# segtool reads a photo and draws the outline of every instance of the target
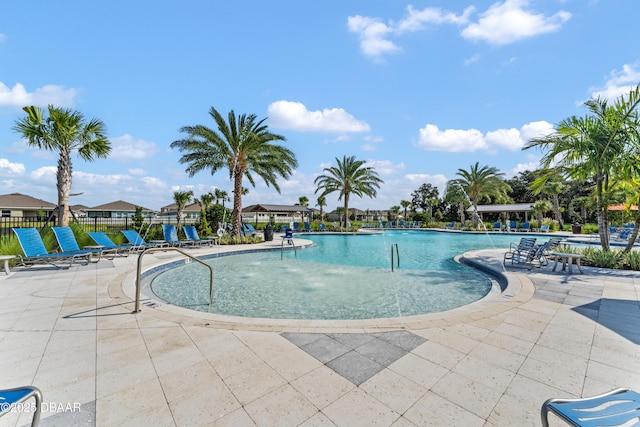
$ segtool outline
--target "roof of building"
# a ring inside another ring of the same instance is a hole
[[[516,204],[505,204],[483,205],[477,205],[477,212],[482,213],[491,213],[514,212],[527,212],[533,210],[533,203],[520,203]],[[467,209],[467,212],[472,212],[476,209],[472,206]]]
[[[120,200],[112,202],[90,208],[87,208],[86,211],[121,211],[119,212],[130,211],[135,212],[137,205],[136,205]],[[142,207],[143,212],[155,212],[151,209]]]
[[[193,203],[186,205],[183,210],[183,212],[198,212],[202,209],[199,203]],[[169,205],[164,206],[161,208],[161,212],[173,212],[177,211],[177,204],[174,203]]]
[[[249,205],[241,210],[245,213],[250,212],[306,212],[310,210],[309,208],[299,205],[286,205],[264,204]]]
[[[0,195],[0,207],[7,208],[30,209],[54,209],[58,205],[20,193],[11,193],[9,194]]]

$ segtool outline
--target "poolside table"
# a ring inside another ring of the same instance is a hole
[[[9,261],[10,260],[15,258],[15,256],[13,255],[0,255],[0,261],[3,261],[4,266],[4,270],[7,276],[8,275],[10,274]]]
[[[571,274],[573,273],[573,260],[576,259],[576,264],[580,273],[583,273],[581,266],[581,260],[585,255],[566,252],[555,252],[550,252],[554,257],[555,262],[552,271],[556,271],[559,258],[562,263],[562,271],[566,271],[567,263],[569,266],[568,273]]]

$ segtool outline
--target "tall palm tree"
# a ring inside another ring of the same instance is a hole
[[[626,171],[630,176],[637,175],[638,132],[640,131],[640,120],[638,116],[637,109],[640,104],[640,84],[626,96],[621,96],[610,106],[607,100],[599,97],[585,102],[588,112],[584,117],[572,116],[561,121],[552,133],[543,137],[531,139],[522,149],[538,148],[546,151],[540,161],[542,168],[549,169],[553,164],[563,174],[574,180],[581,181],[594,180],[596,208],[601,246],[605,250],[609,250],[608,203],[607,195],[610,189],[610,178],[618,171]]]
[[[368,196],[372,198],[376,196],[377,190],[384,181],[379,178],[377,172],[371,167],[364,166],[365,161],[360,160],[356,160],[355,156],[344,156],[342,160],[336,158],[337,166],[328,167],[323,170],[326,173],[315,178],[314,184],[317,186],[315,193],[321,192],[321,196],[325,196],[336,191],[339,192],[338,200],[343,200],[345,216],[344,225],[346,228],[348,220],[348,208],[350,196],[353,193],[359,197]]]
[[[538,229],[542,226],[543,219],[546,212],[553,210],[552,204],[547,200],[537,200],[532,207],[534,212],[536,215],[538,222]]]
[[[298,204],[303,207],[308,208],[309,200],[306,196],[301,196],[300,195]],[[303,220],[304,223],[304,213],[302,214]],[[311,219],[309,216],[309,222]],[[310,216],[310,214],[308,215]]]
[[[186,206],[191,200],[193,196],[193,191],[189,190],[190,191],[177,191],[173,193],[174,201],[177,207],[176,214],[177,225],[177,229],[180,230],[182,221],[182,215]]]
[[[57,172],[58,214],[58,226],[67,226],[70,221],[69,198],[72,185],[72,167],[71,154],[75,152],[81,159],[91,162],[98,158],[106,158],[111,150],[111,145],[106,136],[106,125],[101,121],[94,118],[87,122],[81,112],[49,105],[47,118],[43,109],[33,106],[27,106],[22,109],[28,114],[17,120],[13,129],[27,140],[27,145],[59,153]]]
[[[407,221],[407,209],[412,205],[412,201],[402,200],[401,199],[400,204],[404,210],[404,220]]]
[[[327,206],[326,197],[324,196],[318,196],[316,204],[316,206],[319,206],[320,215],[320,219],[321,223],[324,223],[323,211],[323,207],[326,206]]]
[[[191,177],[202,170],[210,170],[212,174],[224,168],[228,169],[230,178],[233,183],[233,220],[232,233],[236,236],[240,234],[243,187],[243,179],[246,178],[255,187],[254,175],[262,178],[268,187],[272,185],[279,194],[280,188],[277,182],[277,177],[288,178],[298,163],[293,152],[274,142],[285,141],[285,137],[277,134],[271,133],[265,123],[266,119],[258,120],[256,114],[236,116],[232,109],[228,114],[227,120],[212,106],[209,113],[216,123],[217,131],[202,125],[182,127],[180,131],[188,134],[187,138],[174,141],[170,146],[186,153],[180,158],[179,163],[188,164],[186,171]]]
[[[468,196],[461,187],[455,180],[451,180],[447,182],[445,193],[444,201],[448,203],[453,206],[457,206],[458,214],[460,219],[461,225],[464,225],[466,220],[465,213],[468,206],[472,204]]]
[[[496,198],[501,197],[505,197],[507,192],[511,190],[510,186],[502,179],[503,173],[499,173],[495,167],[480,166],[478,161],[467,170],[462,169],[458,169],[457,175],[461,177],[452,181],[452,183],[461,187],[469,198],[476,213],[478,204],[482,200],[490,201],[492,197]],[[478,218],[476,214],[472,217],[475,228],[478,224]]]
[[[206,212],[211,205],[215,197],[211,192],[207,192],[209,193],[202,194],[200,198],[194,198],[194,203],[198,203],[200,206],[202,210]]]
[[[230,201],[227,191],[217,188],[214,191],[214,195],[216,202],[216,204],[220,204],[220,200],[222,200],[222,206],[224,207],[225,200],[226,201]]]

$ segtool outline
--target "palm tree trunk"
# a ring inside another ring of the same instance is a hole
[[[344,206],[344,225],[345,229],[347,229],[348,215],[348,207],[349,197],[349,193],[347,192],[344,197],[345,197]]]
[[[68,226],[70,219],[69,197],[72,183],[72,166],[70,156],[70,154],[62,150],[59,157],[58,164],[57,179],[58,201],[58,226]]]
[[[606,215],[605,214],[605,208],[603,201],[603,180],[601,175],[596,178],[596,198],[597,220],[599,233],[602,249],[606,251],[610,250],[609,243],[609,233]]]
[[[634,227],[632,232],[629,237],[627,244],[624,250],[625,254],[631,251],[632,250],[637,238],[639,230],[640,224],[640,215],[638,215],[635,220]]]
[[[236,170],[234,173],[234,196],[233,203],[232,222],[233,220],[232,229],[232,235],[236,236],[240,236],[240,230],[242,202],[242,180],[243,174]]]

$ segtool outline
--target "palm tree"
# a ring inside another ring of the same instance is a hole
[[[59,153],[57,172],[58,214],[58,226],[67,226],[70,220],[69,199],[72,184],[72,166],[71,155],[74,151],[81,159],[91,162],[97,158],[106,158],[111,150],[111,145],[106,136],[106,125],[101,121],[94,118],[86,122],[84,116],[79,112],[48,105],[48,117],[44,117],[45,113],[43,109],[33,106],[29,106],[22,108],[28,115],[17,120],[13,129],[27,140],[27,145]]]
[[[285,137],[269,131],[264,119],[258,121],[255,114],[236,116],[232,109],[228,114],[227,120],[212,106],[209,113],[217,125],[217,131],[201,125],[183,127],[180,131],[188,134],[187,138],[175,141],[171,144],[171,148],[177,148],[182,152],[187,152],[178,160],[183,164],[188,164],[186,172],[191,176],[208,168],[212,174],[226,167],[233,184],[233,222],[232,233],[236,236],[240,234],[243,187],[243,179],[246,178],[255,187],[254,175],[261,177],[268,186],[272,185],[279,194],[280,188],[277,182],[277,177],[288,178],[297,164],[296,156],[288,149],[274,142],[285,141]]]
[[[215,197],[211,192],[207,192],[209,193],[202,194],[200,198],[194,198],[194,203],[198,203],[203,211],[207,211],[209,207],[212,203]]]
[[[405,200],[401,200],[400,204],[404,210],[404,220],[407,221],[407,210],[412,204],[412,202],[410,201]]]
[[[177,229],[180,230],[181,226],[183,212],[186,206],[191,200],[193,196],[193,191],[189,190],[190,191],[177,191],[173,193],[174,201],[177,207],[176,214],[177,225]]]
[[[216,204],[220,204],[220,200],[222,200],[222,205],[224,208],[224,205],[225,201],[229,201],[229,197],[227,192],[221,189],[217,188],[214,191],[214,195],[216,202]]]
[[[323,207],[327,205],[325,196],[319,196],[317,199],[316,207],[317,206],[319,206],[320,214],[320,219],[321,223],[324,223],[323,212]]]
[[[339,192],[338,200],[344,200],[344,207],[345,217],[344,226],[347,227],[349,198],[352,193],[359,197],[368,196],[372,198],[376,196],[377,190],[383,182],[378,176],[377,172],[371,167],[364,166],[365,161],[355,159],[355,156],[348,157],[344,156],[342,160],[336,158],[337,166],[328,167],[324,169],[325,174],[316,177],[314,183],[317,187],[315,193],[322,190],[321,196],[325,196],[336,191]]]
[[[401,207],[397,205],[395,205],[391,207],[389,209],[392,214],[392,220],[395,221],[396,221],[396,228],[397,226],[397,221]]]
[[[502,179],[503,173],[499,173],[495,167],[480,166],[478,161],[468,170],[458,169],[457,175],[461,177],[452,181],[453,185],[458,185],[465,192],[472,204],[476,213],[478,204],[482,200],[491,201],[492,198],[506,197],[506,193],[511,190],[508,184]],[[474,227],[477,227],[478,218],[475,214],[472,219]]]
[[[308,207],[309,199],[305,196],[301,196],[300,195],[298,204],[306,208]],[[304,223],[304,214],[302,214],[303,220]],[[309,222],[311,219],[312,218],[309,218]]]
[[[638,132],[640,128],[640,121],[636,110],[640,102],[640,84],[626,96],[622,96],[611,105],[601,97],[584,102],[590,114],[583,117],[572,116],[560,122],[552,133],[544,137],[531,139],[522,149],[537,148],[547,150],[539,162],[547,170],[554,164],[561,173],[576,181],[594,180],[595,184],[595,196],[600,240],[603,250],[609,250],[608,203],[607,195],[610,188],[610,179],[616,171],[626,171],[630,175],[637,174]]]
[[[461,225],[465,224],[466,219],[465,215],[466,209],[471,203],[470,199],[459,184],[455,180],[451,180],[447,182],[445,193],[444,201],[453,206],[457,206],[458,214],[460,218]]]
[[[553,210],[553,206],[549,201],[545,200],[537,200],[532,207],[534,212],[536,215],[538,222],[538,229],[542,226],[543,219],[546,212]]]

